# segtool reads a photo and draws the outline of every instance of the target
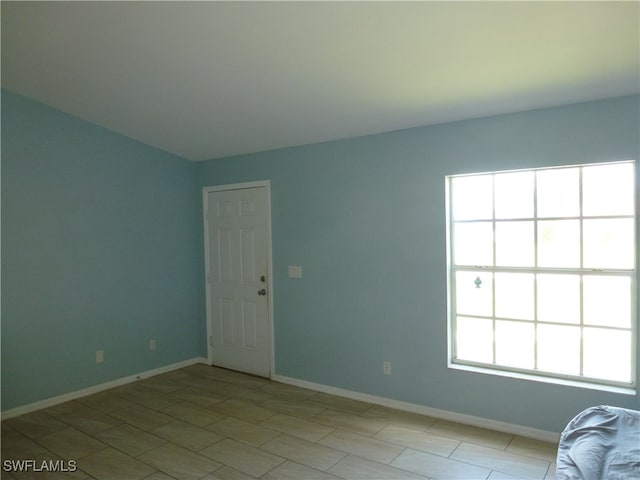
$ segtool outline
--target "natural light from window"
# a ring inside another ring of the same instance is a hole
[[[635,186],[634,161],[614,163],[455,176],[447,177],[448,202],[450,321],[452,363],[620,386],[634,385],[635,377],[636,326],[635,311]]]

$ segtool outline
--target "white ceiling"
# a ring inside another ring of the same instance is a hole
[[[194,161],[457,120],[636,93],[640,92],[640,2],[630,2],[41,2],[2,2],[2,87],[89,121]]]

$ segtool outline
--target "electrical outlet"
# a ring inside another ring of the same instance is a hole
[[[302,278],[302,267],[300,266],[288,266],[288,277],[291,278]]]
[[[383,364],[383,374],[386,375],[391,375],[391,362],[387,361],[384,361]]]
[[[96,363],[103,363],[104,361],[104,351],[102,350],[97,350],[96,353]]]
[[[156,340],[154,339],[150,339],[149,344],[149,350],[152,351],[156,350]]]

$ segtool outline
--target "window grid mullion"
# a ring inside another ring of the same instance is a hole
[[[635,215],[594,215],[592,216],[583,216],[588,219],[588,220],[629,219],[633,219]],[[546,217],[537,217],[537,219],[541,221],[564,220],[581,220],[582,216],[578,215],[579,216],[568,216]],[[512,222],[533,221],[535,217],[517,217],[513,218],[501,218],[500,222]],[[464,219],[456,220],[457,223],[478,223],[490,221],[490,218],[480,218],[478,219]]]
[[[450,244],[449,249],[449,260],[452,264],[449,272],[451,288],[449,301],[451,302],[450,309],[451,318],[449,320],[451,325],[450,340],[450,347],[453,361],[456,361],[458,357],[457,348],[458,329],[457,314],[457,286],[456,277],[457,271],[455,253],[455,220],[453,214],[453,181],[449,177],[446,182],[446,190],[448,193],[447,203],[449,208],[448,213],[448,217],[449,221],[448,225],[449,239]]]
[[[631,328],[614,326],[600,325],[595,324],[591,326],[598,329],[622,332],[629,332]],[[581,326],[577,323],[568,323],[549,321],[538,321],[537,323],[541,325],[576,327]],[[497,320],[501,320],[526,324],[533,324],[534,320],[506,317],[495,317]],[[462,316],[470,318],[474,318],[490,320],[495,316],[488,316],[477,314],[464,314],[463,312]]]
[[[534,370],[538,370],[538,275],[534,270],[534,285],[533,300],[534,304],[533,306],[534,310],[533,314],[534,322],[534,352],[533,350],[534,358]],[[537,270],[538,266],[538,186],[538,174],[537,170],[534,174],[534,186],[533,193],[534,197],[533,199],[534,203],[533,208],[534,208],[533,215],[534,219],[533,223],[534,229],[533,236],[534,234],[534,265]]]
[[[579,356],[579,375],[584,377],[584,275],[580,273],[579,290],[579,329],[580,333]],[[583,169],[581,166],[578,171],[579,189],[579,253],[580,269],[584,271],[584,224],[583,217],[584,213],[583,208]]]
[[[510,273],[555,274],[579,275],[616,276],[634,276],[634,270],[618,270],[612,269],[608,270],[594,269],[589,268],[585,269],[574,268],[530,267],[494,267],[478,265],[455,265],[458,270],[473,271],[490,271]]]
[[[495,191],[495,175],[492,175],[492,221],[492,231],[493,239],[492,246],[493,250],[492,254],[493,265],[492,263],[493,270],[491,274],[492,284],[492,362],[495,366],[497,362],[496,327],[497,329],[496,314],[496,292],[495,271],[497,255],[496,248],[496,213],[495,202],[496,198]]]

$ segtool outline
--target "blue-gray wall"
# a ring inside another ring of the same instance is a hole
[[[204,354],[203,309],[198,300],[200,251],[195,169],[194,164],[2,90],[2,334],[1,341],[2,409],[5,410]],[[104,349],[105,363],[95,364],[95,350]],[[150,338],[156,338],[158,349],[152,353],[148,349]]]
[[[572,416],[587,406],[604,403],[640,409],[640,397],[465,372],[447,368],[446,266],[445,251],[445,175],[462,173],[632,159],[639,159],[639,96],[609,100],[413,129],[206,162],[197,166],[200,186],[271,179],[276,373],[286,376],[432,407],[558,432]],[[302,265],[303,279],[287,278],[287,265]],[[383,359],[392,362],[392,376],[382,376]]]
[[[590,405],[605,403],[640,409],[640,397],[498,377],[447,369],[444,176],[450,174],[639,158],[640,97],[636,96],[421,128],[193,164],[10,93],[2,92],[2,410],[205,354],[204,296],[200,186],[271,179],[272,201],[276,373],[341,388],[557,432],[577,412]],[[287,265],[302,265],[303,279],[288,279]],[[382,376],[382,360],[392,361],[393,375]],[[95,365],[96,349],[105,349],[106,363]],[[150,337],[158,340],[157,352],[147,351]]]

